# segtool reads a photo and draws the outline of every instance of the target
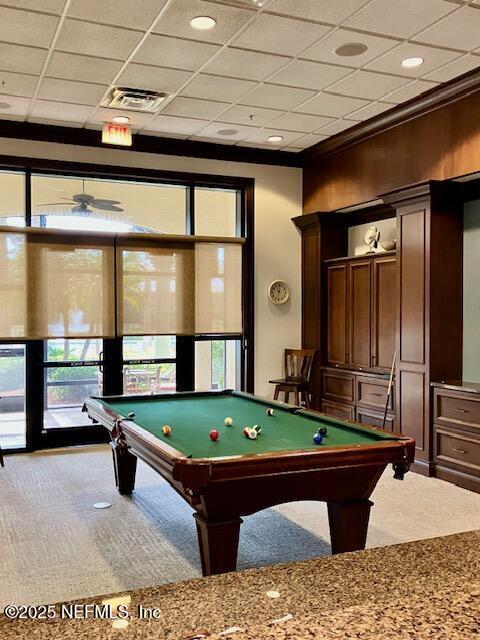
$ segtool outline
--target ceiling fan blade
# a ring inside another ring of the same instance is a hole
[[[83,203],[90,204],[95,200],[94,196],[89,194],[83,193],[79,194],[75,194],[72,199],[79,204]]]
[[[65,202],[47,203],[42,203],[34,205],[40,207],[49,206],[65,206],[69,204],[75,204],[75,202],[73,201],[69,201]]]
[[[100,210],[109,211],[115,211],[122,212],[123,208],[119,207],[114,204],[112,204],[109,202],[100,202],[96,200],[90,205]]]
[[[118,205],[122,203],[120,201],[111,199],[95,198],[93,202],[91,203],[95,206],[98,206],[99,204],[110,205]]]

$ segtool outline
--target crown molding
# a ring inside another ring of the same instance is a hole
[[[313,146],[301,152],[302,166],[306,166],[312,161],[324,158],[370,138],[378,134],[454,102],[480,90],[480,67],[431,89],[417,97],[412,99],[370,119],[360,123]]]

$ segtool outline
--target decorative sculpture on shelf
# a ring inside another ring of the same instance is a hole
[[[380,237],[380,233],[379,229],[375,226],[371,226],[365,234],[364,239],[364,243],[367,245],[368,249],[366,253],[370,253],[375,252],[378,246],[379,239]]]

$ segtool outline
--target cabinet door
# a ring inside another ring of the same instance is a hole
[[[395,257],[375,258],[373,265],[373,340],[372,365],[377,369],[390,370],[395,349],[397,292],[396,288],[397,278],[396,261]]]
[[[327,350],[327,356],[329,364],[336,366],[346,365],[347,361],[347,283],[348,268],[346,263],[336,264],[328,266],[327,271],[328,293],[328,327]]]
[[[372,261],[368,259],[366,260],[352,262],[349,266],[349,340],[348,361],[350,365],[361,368],[371,368],[371,305],[372,279],[371,275]]]
[[[355,408],[351,406],[326,400],[322,400],[321,408],[321,412],[331,416],[346,420],[353,421],[355,418]]]

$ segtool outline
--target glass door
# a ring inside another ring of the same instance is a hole
[[[12,449],[12,450],[25,449],[27,444],[26,439],[25,376],[25,344],[0,344],[0,445],[3,450]]]

